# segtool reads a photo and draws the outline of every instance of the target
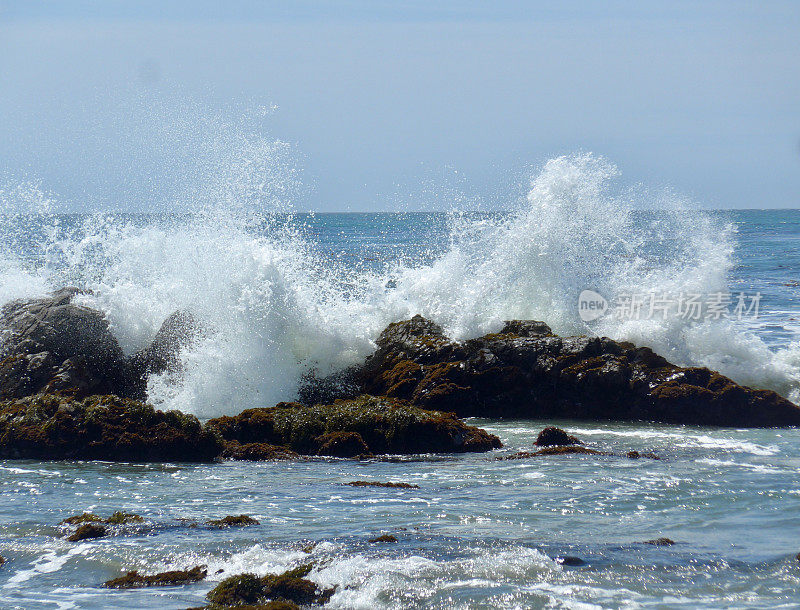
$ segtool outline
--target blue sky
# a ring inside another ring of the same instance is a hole
[[[198,173],[213,172],[209,157],[235,157],[236,134],[279,139],[291,145],[279,164],[292,184],[278,193],[320,211],[447,208],[451,205],[505,207],[533,168],[556,155],[589,150],[617,163],[626,181],[679,192],[704,207],[800,207],[800,2],[360,2],[229,2],[0,1],[0,173],[6,180],[35,179],[75,209],[100,206],[142,210],[172,205]]]

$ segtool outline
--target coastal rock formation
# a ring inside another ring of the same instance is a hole
[[[73,298],[82,292],[75,288],[64,288],[45,298],[10,302],[0,307],[0,398],[19,398],[40,392],[68,392],[81,395],[93,393],[130,393],[123,353],[109,329],[109,324],[101,312],[72,303]]]
[[[675,366],[648,348],[603,337],[558,337],[544,323],[533,321],[510,321],[497,333],[462,342],[449,339],[437,324],[418,315],[409,320],[389,325],[378,338],[376,352],[347,374],[347,381],[360,392],[403,399],[420,408],[454,412],[459,416],[584,419],[589,420],[642,420],[679,424],[757,427],[800,425],[800,408],[774,392],[744,387],[707,368]]]
[[[487,451],[502,446],[498,438],[480,429],[465,424],[452,414],[420,409],[401,399],[369,396],[364,395],[352,399],[336,401],[332,404],[308,406],[297,403],[280,403],[275,407],[246,410],[236,416],[227,416],[210,420],[207,426],[218,431],[225,440],[243,443],[262,443],[285,446],[303,455],[319,455],[330,441],[332,433],[357,433],[371,454],[388,454],[472,452]],[[358,451],[363,448],[357,443]]]
[[[49,297],[9,302],[0,308],[0,399],[19,398],[39,393],[57,393],[82,397],[94,394],[114,394],[125,397],[141,399],[145,397],[147,376],[167,372],[176,376],[181,372],[179,356],[181,350],[201,336],[201,326],[189,312],[176,311],[166,319],[150,344],[129,358],[125,357],[102,312],[74,303],[75,296],[87,293],[73,286],[53,292]]]
[[[47,394],[42,394],[15,400],[0,401],[0,459],[80,459],[140,462],[157,461],[195,462],[212,461],[222,450],[221,442],[213,432],[203,427],[196,417],[176,411],[161,412],[142,402],[110,396],[91,396],[83,399]]]

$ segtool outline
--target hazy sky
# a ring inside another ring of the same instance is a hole
[[[76,209],[100,206],[147,209],[171,204],[198,181],[262,171],[260,156],[278,159],[264,190],[320,211],[447,207],[463,193],[462,205],[482,204],[503,207],[532,169],[550,157],[589,150],[615,161],[627,181],[676,191],[707,207],[800,207],[800,2],[427,2],[346,1],[342,2],[67,1],[0,0],[0,178],[38,181]],[[289,146],[269,146],[277,138]]]

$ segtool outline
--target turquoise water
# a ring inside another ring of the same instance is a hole
[[[475,420],[501,438],[507,447],[492,454],[425,456],[370,461],[316,460],[283,463],[161,464],[1,461],[0,554],[8,560],[0,569],[0,606],[8,608],[183,608],[202,605],[205,593],[225,576],[245,571],[266,574],[313,561],[312,581],[339,588],[329,605],[339,608],[540,608],[797,607],[800,603],[800,431],[687,428],[646,424]],[[169,312],[191,302],[221,338],[186,357],[198,370],[175,387],[160,379],[150,385],[151,399],[161,406],[183,408],[204,417],[291,397],[293,368],[286,360],[332,366],[362,357],[383,325],[419,309],[462,337],[486,331],[485,318],[530,314],[568,330],[575,327],[574,289],[616,267],[607,257],[595,264],[594,249],[604,238],[569,232],[536,250],[504,250],[501,241],[541,244],[542,236],[518,219],[496,236],[507,215],[358,215],[301,215],[239,227],[175,217],[19,217],[5,222],[2,295],[10,299],[76,281],[96,290],[89,304],[104,308],[127,352],[141,346]],[[646,239],[636,253],[646,261],[635,269],[649,280],[682,277],[677,261],[694,277],[704,258],[730,246],[725,265],[712,261],[730,290],[763,293],[761,316],[734,326],[605,328],[603,332],[638,333],[656,343],[679,334],[682,342],[662,344],[689,360],[713,359],[765,386],[792,389],[796,380],[792,348],[800,332],[800,211],[720,211],[701,216],[734,231],[711,230],[687,239],[699,221],[671,224],[644,213],[635,219]],[[557,423],[599,449],[654,451],[661,461],[583,455],[497,462],[496,457],[530,447],[539,429]],[[146,522],[118,529],[110,538],[69,544],[56,524],[64,518],[86,510],[108,515],[118,509],[140,513]],[[98,585],[133,568],[148,573],[207,564],[209,580],[185,587],[110,592]],[[189,521],[243,513],[256,517],[261,525],[225,531],[190,526]],[[420,489],[363,489],[342,485],[354,479],[414,482]],[[385,533],[397,535],[398,544],[368,544],[367,539]],[[677,542],[669,548],[640,544],[663,535]],[[583,566],[561,566],[556,557],[580,556]],[[226,386],[234,370],[239,385]],[[585,244],[574,251],[571,239]]]

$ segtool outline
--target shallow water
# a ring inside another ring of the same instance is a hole
[[[629,450],[654,451],[662,460],[569,455],[497,462],[496,457],[530,447],[536,432],[549,422],[473,421],[502,437],[506,448],[489,454],[433,456],[382,461],[319,460],[278,463],[227,463],[210,465],[4,462],[0,468],[0,553],[9,560],[0,570],[0,605],[19,608],[184,607],[202,605],[205,593],[223,577],[248,570],[260,574],[281,571],[313,560],[315,567],[308,578],[324,586],[339,586],[330,603],[332,608],[419,607],[687,607],[796,607],[800,600],[800,563],[796,559],[800,529],[800,431],[712,429],[639,424],[593,424],[557,421],[591,445],[621,453]],[[144,515],[145,524],[125,526],[109,539],[71,543],[59,538],[58,521],[84,510],[106,515],[120,508]],[[118,591],[103,590],[97,585],[132,568],[146,573],[207,564],[209,580],[185,587]],[[256,517],[261,525],[220,531],[202,527],[204,519],[243,513]],[[353,488],[342,484],[354,480],[403,481],[419,485],[419,489]],[[585,566],[564,568],[553,559],[564,555],[581,557]],[[639,544],[662,535],[677,541],[674,547],[661,547]],[[368,544],[367,539],[385,533],[397,536],[398,544]],[[200,521],[201,527],[191,527],[184,519]]]

